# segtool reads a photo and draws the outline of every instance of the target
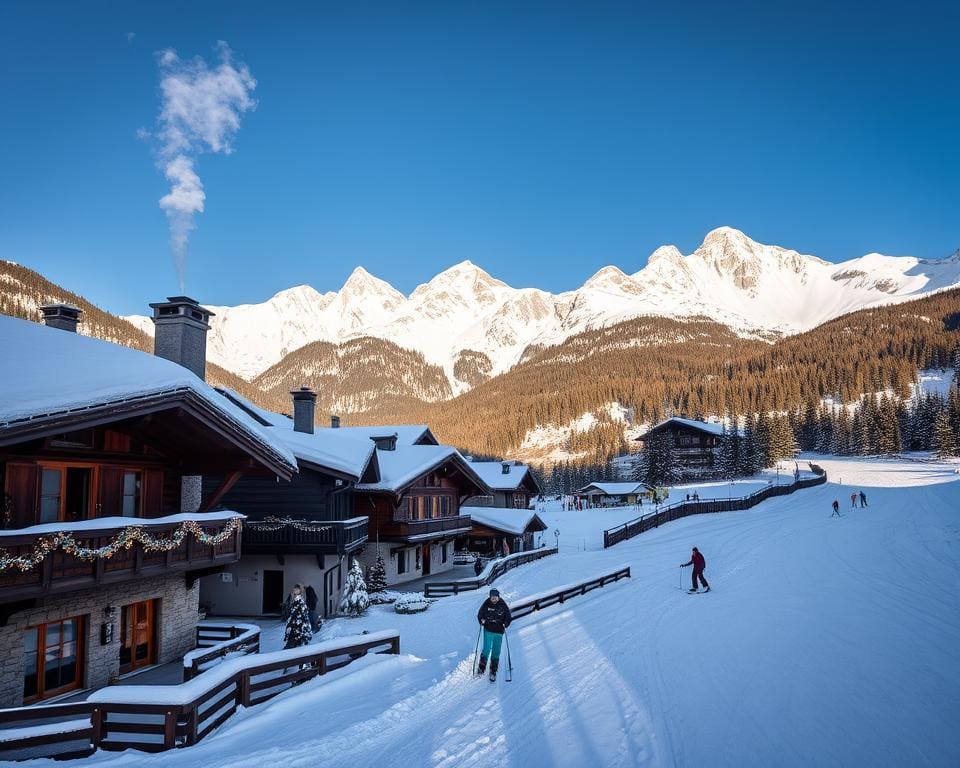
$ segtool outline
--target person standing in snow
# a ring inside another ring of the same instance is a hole
[[[483,570],[483,565],[479,554],[477,554],[474,561],[473,566],[476,576],[479,577]]]
[[[309,612],[303,594],[304,590],[300,584],[296,584],[292,590],[290,615],[286,627],[284,638],[285,643],[284,649],[294,648],[308,644],[312,637],[312,631],[310,623]]]
[[[697,547],[693,547],[692,550],[691,560],[679,567],[693,566],[692,577],[692,588],[688,591],[692,593],[697,592],[698,586],[698,579],[704,588],[704,592],[710,591],[710,587],[703,574],[705,567],[705,559],[699,551]]]
[[[856,508],[857,506],[857,493],[855,492],[851,494],[851,503],[852,508]]]
[[[862,490],[859,494],[860,500],[860,506],[864,508],[868,506],[865,493]]]
[[[500,652],[504,634],[512,621],[511,613],[505,601],[501,600],[499,591],[495,588],[490,590],[488,599],[481,605],[477,615],[478,621],[483,628],[483,645],[476,675],[483,676],[489,657],[490,663],[490,678],[491,682],[495,681],[499,663]]]
[[[839,501],[835,499],[832,503],[832,507],[833,511],[831,516],[840,516],[839,509]]]
[[[307,608],[312,632],[316,633],[320,628],[320,622],[317,614],[318,602],[318,596],[312,585],[307,585],[304,591],[304,597]]]

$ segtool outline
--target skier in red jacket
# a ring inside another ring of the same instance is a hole
[[[692,593],[697,592],[698,584],[698,579],[704,588],[704,592],[708,592],[710,587],[703,574],[705,567],[705,560],[703,556],[699,551],[697,547],[692,547],[692,553],[691,560],[680,566],[681,568],[691,565],[693,566],[692,577],[692,588],[688,591]]]

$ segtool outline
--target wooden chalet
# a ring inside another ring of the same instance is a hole
[[[377,483],[358,483],[354,496],[354,515],[367,515],[369,519],[369,540],[378,544],[384,557],[389,585],[452,569],[453,565],[453,540],[469,532],[471,525],[470,517],[461,512],[461,506],[470,497],[489,494],[490,490],[465,459],[453,447],[438,445],[398,445],[392,450],[376,449],[381,477]],[[377,546],[367,546],[360,562],[369,567],[376,561]]]
[[[213,613],[236,615],[277,614],[294,584],[312,585],[320,597],[319,615],[335,616],[350,557],[363,548],[368,539],[368,517],[354,512],[354,488],[358,482],[377,482],[380,478],[375,440],[351,429],[315,428],[315,393],[305,388],[292,392],[294,418],[266,411],[227,389],[218,390],[228,400],[245,411],[295,455],[300,472],[288,483],[277,484],[272,478],[244,477],[222,498],[222,504],[247,516],[243,534],[243,557],[221,574],[201,581],[201,602]],[[207,482],[213,488],[218,478],[209,478]]]
[[[465,548],[470,551],[490,556],[507,555],[536,548],[540,543],[535,535],[548,529],[547,525],[533,510],[527,510],[481,507],[467,507],[472,521],[470,532],[465,539]]]
[[[664,434],[668,436],[679,464],[681,474],[686,478],[700,478],[712,476],[716,471],[716,459],[722,433],[722,425],[678,417],[672,417],[659,423],[636,439],[646,445],[653,438]]]
[[[467,505],[473,507],[487,507],[521,509],[525,510],[529,508],[530,502],[542,494],[542,488],[529,467],[517,462],[504,461],[485,462],[471,461],[470,466],[484,481],[491,490],[491,495],[473,497],[467,501]]]
[[[112,678],[148,665],[175,660],[194,646],[198,604],[198,579],[238,561],[241,550],[241,516],[229,510],[213,511],[234,482],[248,474],[286,481],[297,471],[293,455],[238,409],[225,402],[184,364],[202,370],[208,312],[188,298],[177,297],[156,307],[158,351],[171,358],[182,352],[181,364],[74,333],[80,311],[65,305],[45,308],[51,327],[0,316],[0,343],[8,369],[0,383],[0,484],[3,490],[0,524],[0,656],[0,706],[16,706],[107,683]],[[223,479],[204,491],[199,478],[209,474]]]

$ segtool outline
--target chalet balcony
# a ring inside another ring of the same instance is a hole
[[[380,526],[380,535],[382,539],[390,541],[398,541],[411,543],[467,534],[471,528],[472,522],[470,515],[459,515],[450,517],[421,520],[393,520]]]
[[[368,538],[368,517],[358,517],[346,520],[329,521],[282,519],[269,519],[261,521],[248,521],[243,530],[243,550],[248,553],[269,554],[350,554],[365,544]]]
[[[242,516],[230,511],[211,513],[189,513],[150,519],[123,517],[112,517],[68,523],[51,523],[11,530],[0,530],[0,603],[28,600],[51,593],[57,594],[162,575],[172,572],[184,572],[197,576],[240,560]]]

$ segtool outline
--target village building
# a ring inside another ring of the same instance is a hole
[[[454,540],[470,532],[471,520],[461,507],[468,498],[480,495],[489,495],[491,491],[458,451],[448,446],[417,443],[404,445],[397,442],[394,448],[376,448],[380,478],[377,482],[358,482],[354,494],[354,511],[357,516],[363,514],[369,516],[368,543],[359,561],[368,568],[374,565],[379,551],[384,557],[387,585],[398,584],[432,574],[438,574],[453,569]]]
[[[264,410],[229,389],[219,389],[224,398],[246,412],[294,455],[300,472],[288,483],[277,484],[272,478],[243,477],[223,497],[222,504],[247,516],[243,532],[243,554],[240,561],[229,566],[223,573],[201,580],[201,604],[212,613],[223,615],[258,616],[280,613],[283,603],[295,584],[312,585],[318,594],[318,616],[329,617],[337,613],[343,583],[352,558],[366,545],[368,537],[368,516],[355,514],[353,492],[357,482],[374,482],[380,479],[375,441],[355,430],[315,427],[315,393],[305,387],[291,392],[294,418]],[[213,487],[223,478],[209,477],[204,482]]]
[[[248,474],[285,482],[297,472],[293,453],[246,414],[204,383],[205,339],[210,313],[185,296],[154,304],[155,356],[74,333],[81,311],[61,304],[43,308],[49,327],[0,315],[0,342],[6,370],[0,381],[0,486],[3,490],[0,531],[0,706],[17,706],[103,685],[122,674],[177,659],[194,647],[200,577],[221,571],[239,559],[242,519],[234,510],[216,510],[232,482]],[[202,476],[217,473],[227,479],[204,492]]]
[[[648,494],[645,484],[635,482],[600,482],[588,484],[575,492],[576,497],[586,502],[589,507],[600,507],[634,505],[642,504],[644,496]]]
[[[489,507],[519,509],[529,509],[530,502],[542,494],[542,488],[529,467],[518,462],[502,461],[483,462],[479,461],[471,461],[470,466],[484,481],[492,492],[489,496],[479,496],[468,499],[466,505],[470,507]]]
[[[678,417],[671,417],[657,424],[636,439],[644,444],[645,449],[652,438],[662,435],[667,436],[680,472],[685,479],[697,479],[714,476],[717,471],[717,456],[723,431],[722,424]]]
[[[474,507],[463,510],[469,512],[472,521],[470,531],[464,543],[468,551],[488,556],[506,555],[538,548],[542,543],[538,534],[547,530],[547,526],[537,513],[531,510],[508,509],[491,507]]]

